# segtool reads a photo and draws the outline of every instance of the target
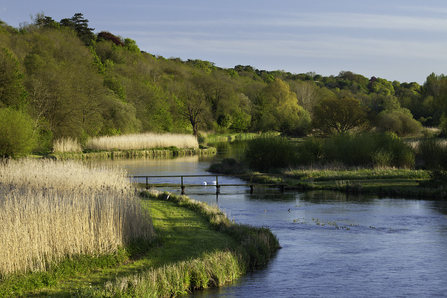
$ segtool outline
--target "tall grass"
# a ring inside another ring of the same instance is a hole
[[[78,162],[69,161],[27,160],[4,160],[0,165],[0,277],[15,273],[33,271],[45,271],[65,258],[82,254],[97,255],[114,253],[121,246],[126,245],[134,239],[150,239],[153,235],[153,228],[148,214],[143,211],[134,190],[126,178],[126,174],[123,170],[94,167],[88,167]]]
[[[62,139],[55,140],[53,143],[53,152],[81,152],[82,148],[80,144],[76,139],[68,138],[60,138]]]
[[[261,171],[269,171],[275,168],[284,168],[304,165],[327,164],[341,163],[348,166],[391,167],[412,168],[415,162],[415,154],[413,149],[400,138],[396,135],[392,133],[366,133],[362,134],[340,133],[332,136],[326,139],[312,137],[300,142],[295,145],[285,138],[279,137],[263,137],[252,140],[249,142],[244,153],[244,161],[251,169]]]
[[[443,140],[438,139],[433,137],[431,138],[425,138],[419,141],[417,148],[417,152],[420,157],[425,161],[427,167],[431,172],[431,179],[440,182],[443,184],[447,184],[447,143]]]
[[[267,136],[254,139],[249,141],[244,152],[244,160],[248,165],[252,169],[260,171],[268,171],[273,168],[281,168],[296,164],[296,146],[290,142],[287,138],[281,137],[271,137]]]
[[[99,150],[131,150],[159,148],[177,147],[178,148],[199,148],[198,142],[196,137],[192,135],[178,134],[166,134],[146,133],[144,134],[136,134],[116,136],[105,136],[91,139],[87,142],[86,149]]]
[[[415,159],[415,154],[412,148],[396,135],[392,133],[385,133],[371,134],[373,133],[357,134],[343,133],[334,135],[327,139],[323,139],[309,138],[302,142],[298,146],[298,154],[299,164],[328,163],[339,162],[349,166],[397,167],[410,168],[414,165]]]

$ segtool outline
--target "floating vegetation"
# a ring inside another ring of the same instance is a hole
[[[312,224],[323,227],[324,226],[328,226],[338,230],[342,229],[347,230],[351,230],[352,227],[362,227],[360,226],[362,225],[358,224],[351,223],[347,226],[338,225],[336,221],[326,221],[328,222],[321,221],[317,218],[312,217],[312,220],[307,220],[303,217],[302,219],[298,218],[293,220],[293,223],[312,225]],[[407,228],[400,229],[390,228],[389,227],[390,232],[402,230],[407,230]],[[375,229],[377,228],[373,226],[369,226],[370,229]],[[389,229],[384,229],[384,230],[388,230]]]

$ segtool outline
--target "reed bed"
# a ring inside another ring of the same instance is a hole
[[[72,161],[27,160],[5,160],[0,165],[0,278],[14,273],[27,272],[46,271],[63,259],[83,254],[96,255],[111,254],[134,239],[151,239],[154,233],[149,215],[142,210],[139,199],[126,178],[126,173],[122,170],[95,167]]]
[[[56,140],[53,143],[53,152],[82,152],[82,148],[80,144],[77,140],[78,139],[67,138],[64,138]]]
[[[165,148],[173,147],[180,148],[197,148],[199,147],[197,138],[193,135],[177,134],[164,134],[146,133],[144,134],[134,134],[118,136],[105,136],[91,139],[87,144],[85,149],[96,150],[138,150],[142,149]]]

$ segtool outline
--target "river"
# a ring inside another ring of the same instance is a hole
[[[371,195],[348,195],[344,193],[323,191],[301,192],[283,192],[273,189],[256,188],[254,195],[247,186],[234,186],[222,187],[218,197],[212,185],[199,187],[186,187],[186,194],[192,198],[212,204],[216,204],[237,222],[258,226],[268,226],[278,237],[282,247],[273,257],[266,267],[247,274],[234,283],[217,289],[209,289],[192,293],[184,297],[447,297],[447,202],[398,198],[381,198]],[[217,156],[196,156],[171,159],[120,159],[110,162],[126,168],[131,175],[190,175],[209,174],[206,170],[211,162],[240,154],[244,143],[219,143]],[[212,176],[185,179],[184,183],[198,184],[215,180]],[[244,184],[242,180],[232,177],[219,177],[219,183]],[[179,183],[179,179],[159,178],[156,183]],[[180,189],[165,189],[180,194]]]

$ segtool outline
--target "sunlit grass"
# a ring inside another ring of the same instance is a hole
[[[315,165],[292,168],[282,171],[287,177],[304,180],[309,179],[313,179],[317,181],[354,180],[364,180],[395,179],[429,179],[429,172],[425,170],[417,170],[403,169],[391,167],[374,168],[358,167],[347,167],[341,164],[332,164],[328,165]]]
[[[53,152],[81,152],[82,148],[80,144],[76,139],[68,138],[63,138],[61,139],[55,140],[53,143]]]
[[[97,150],[138,150],[142,149],[165,148],[173,147],[180,148],[199,148],[198,142],[196,137],[192,135],[178,134],[166,134],[146,133],[144,134],[136,134],[116,136],[105,136],[91,139],[86,145],[86,149]]]
[[[0,166],[0,276],[7,276],[14,273],[27,272],[46,271],[63,259],[72,256],[87,254],[94,256],[113,253],[120,247],[135,239],[150,239],[153,235],[152,223],[147,213],[142,210],[140,202],[129,182],[123,170],[95,167],[88,167],[82,163],[70,161],[34,160],[3,160]]]

